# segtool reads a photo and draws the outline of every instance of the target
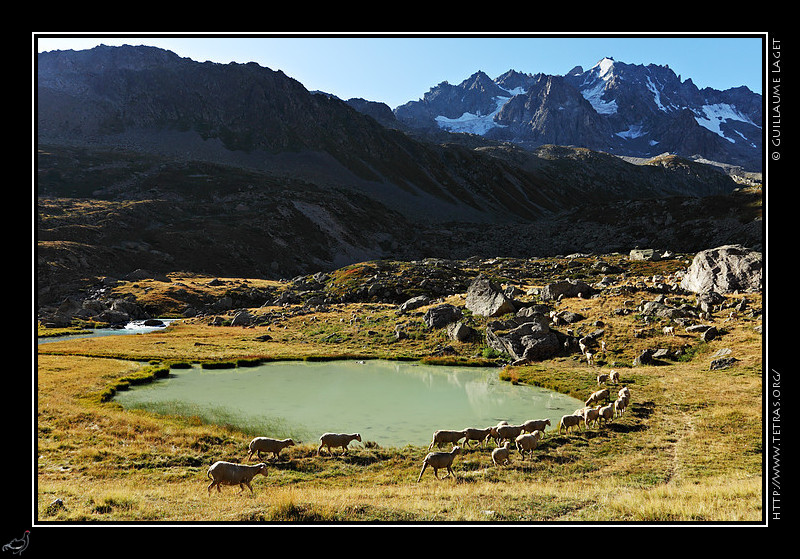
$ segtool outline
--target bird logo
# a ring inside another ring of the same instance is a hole
[[[26,530],[24,533],[22,538],[16,538],[2,547],[2,551],[10,551],[15,554],[19,555],[26,549],[29,543],[29,537],[30,531]]]

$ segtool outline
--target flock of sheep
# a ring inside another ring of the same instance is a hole
[[[429,466],[438,480],[438,469],[446,469],[448,473],[442,479],[455,474],[452,469],[453,460],[462,448],[459,444],[472,448],[471,442],[477,442],[480,447],[492,440],[497,446],[491,453],[492,463],[499,466],[509,464],[512,451],[512,440],[516,450],[524,457],[528,453],[531,458],[545,432],[546,427],[551,425],[550,419],[528,420],[520,425],[511,425],[503,421],[492,427],[457,430],[438,430],[434,432],[428,450],[447,444],[454,444],[449,452],[438,451],[430,452],[425,456],[417,483]],[[603,423],[623,415],[630,401],[630,391],[626,385],[617,392],[617,397],[612,403],[609,388],[603,388],[592,393],[585,402],[583,407],[570,414],[562,416],[557,431],[568,433],[572,427],[579,429],[582,423],[588,430],[592,425],[602,429]],[[267,475],[267,464],[263,462],[254,465],[217,461],[208,470],[207,475],[212,481],[208,488],[208,494],[215,486],[220,493],[220,485],[240,485],[240,494],[246,486],[253,493],[251,482],[257,474]],[[283,448],[296,445],[290,438],[280,440],[267,437],[256,437],[249,443],[247,460],[251,460],[254,455],[260,459],[262,453],[272,453],[277,460]],[[361,434],[324,433],[320,438],[317,456],[325,448],[329,454],[333,454],[332,449],[342,448],[345,455],[351,440],[361,441]],[[598,386],[604,383],[619,383],[618,373],[613,370],[606,374],[597,375]]]
[[[527,421],[519,425],[511,425],[503,421],[494,426],[483,429],[470,428],[459,431],[437,430],[434,434],[428,450],[435,444],[439,446],[446,443],[454,444],[451,452],[429,452],[424,459],[422,469],[417,480],[418,482],[429,465],[434,471],[434,476],[438,478],[438,469],[446,469],[448,473],[445,477],[453,475],[452,464],[455,457],[461,450],[459,444],[462,439],[465,446],[470,446],[470,441],[477,441],[481,444],[493,440],[497,446],[491,453],[492,462],[497,466],[509,464],[512,451],[512,441],[515,448],[524,457],[528,453],[531,458],[540,441],[544,436],[545,428],[551,424],[549,419]],[[602,427],[602,423],[623,415],[630,401],[630,389],[625,385],[618,392],[616,401],[610,402],[610,390],[606,388],[593,392],[586,401],[583,407],[570,414],[562,416],[558,426],[558,433],[568,432],[571,427],[579,428],[582,422],[587,430],[591,426]],[[597,377],[598,385],[607,382],[619,383],[618,372],[612,370],[608,375],[602,374]]]
[[[212,481],[207,488],[209,495],[215,486],[220,493],[222,485],[240,485],[240,494],[246,486],[253,493],[251,482],[256,475],[261,474],[265,476],[269,473],[265,461],[255,465],[242,464],[224,461],[217,461],[208,468],[207,475]],[[281,439],[275,439],[267,437],[256,437],[249,443],[247,461],[254,455],[261,459],[261,453],[272,453],[277,460],[283,448],[296,445],[291,438]],[[361,442],[361,435],[357,433],[352,434],[324,433],[320,438],[320,444],[317,450],[318,455],[324,447],[332,455],[332,449],[341,447],[344,455],[347,451],[349,443],[354,440]]]

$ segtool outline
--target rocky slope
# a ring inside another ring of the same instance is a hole
[[[528,147],[550,144],[574,145],[626,156],[649,157],[669,153],[738,165],[749,171],[761,171],[762,135],[762,96],[743,87],[720,91],[709,88],[698,89],[690,79],[683,80],[667,66],[629,64],[605,58],[588,70],[576,67],[565,75],[525,74],[510,70],[493,80],[483,72],[477,72],[456,86],[445,82],[431,88],[422,99],[404,104],[394,110],[398,121],[412,128],[429,132],[441,129],[478,134],[486,138],[508,141]]]
[[[446,143],[433,143],[385,126],[359,111],[377,109],[369,103],[344,102],[323,94],[312,94],[294,79],[257,65],[198,63],[152,47],[99,47],[89,51],[44,53],[37,59],[37,278],[39,299],[51,302],[103,275],[120,277],[142,267],[160,273],[179,270],[216,275],[280,278],[334,269],[349,263],[385,258],[406,259],[509,255],[525,257],[588,250],[627,250],[638,244],[690,251],[729,242],[760,244],[759,197],[732,194],[737,184],[712,168],[676,158],[663,158],[639,166],[587,149],[545,146],[532,151],[471,136],[441,135]],[[692,220],[690,237],[680,235],[687,220]],[[736,208],[715,216],[717,207]],[[385,110],[374,115],[388,120]]]

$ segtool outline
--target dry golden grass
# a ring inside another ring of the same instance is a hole
[[[658,324],[644,325],[636,313],[620,316],[612,311],[650,296],[567,299],[558,307],[584,313],[588,332],[596,319],[604,321],[608,348],[605,362],[593,367],[574,357],[563,357],[503,372],[518,382],[546,386],[583,399],[596,385],[596,373],[616,367],[634,395],[629,411],[606,428],[562,434],[550,430],[532,460],[520,460],[518,453],[507,467],[492,466],[488,448],[469,450],[455,460],[456,479],[435,480],[430,470],[416,483],[426,448],[385,449],[376,444],[356,445],[346,457],[315,456],[313,444],[290,447],[265,477],[256,477],[253,496],[229,487],[208,496],[206,469],[216,459],[244,460],[249,437],[233,429],[203,424],[196,418],[160,417],[101,402],[97,395],[117,380],[143,367],[135,360],[164,362],[349,355],[421,358],[444,340],[440,334],[423,334],[398,343],[390,338],[398,318],[389,305],[345,305],[311,318],[295,316],[270,327],[241,328],[209,326],[202,320],[188,321],[159,333],[52,342],[39,347],[37,359],[38,418],[37,519],[44,522],[82,521],[259,522],[359,522],[382,521],[405,523],[539,521],[756,522],[762,521],[762,345],[755,318],[717,316],[714,323],[724,331],[721,337],[706,343],[684,332],[666,337]],[[691,357],[654,366],[631,367],[633,360],[645,347],[685,347]],[[709,370],[710,356],[727,346],[739,361],[727,370]],[[479,354],[480,344],[455,344],[464,356]],[[356,310],[369,321],[355,326],[346,321]],[[337,331],[344,341],[334,344],[322,340]],[[747,295],[754,308],[762,304],[759,296]],[[266,332],[274,339],[263,343],[255,339]],[[52,508],[54,499],[63,499],[64,508]]]

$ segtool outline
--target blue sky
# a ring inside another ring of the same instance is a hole
[[[677,37],[650,37],[633,34],[610,36],[483,36],[461,37],[442,35],[434,37],[366,36],[282,37],[214,36],[191,37],[187,35],[157,36],[115,35],[88,37],[76,35],[49,38],[47,33],[33,33],[38,51],[87,49],[97,45],[143,44],[160,47],[200,62],[239,63],[254,62],[274,70],[279,70],[299,81],[309,90],[322,90],[345,99],[357,97],[384,102],[392,108],[419,99],[432,87],[445,80],[456,85],[480,69],[493,78],[510,69],[526,73],[564,74],[579,64],[586,70],[606,56],[625,63],[667,65],[684,80],[690,78],[699,88],[710,87],[721,90],[744,85],[762,94],[762,35],[731,37],[712,33]]]

